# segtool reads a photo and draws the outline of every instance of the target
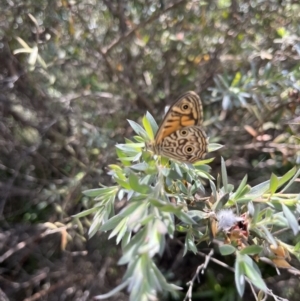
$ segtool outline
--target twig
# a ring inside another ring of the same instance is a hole
[[[61,228],[53,229],[49,229],[33,237],[32,237],[25,241],[23,241],[19,243],[15,246],[7,251],[1,256],[0,257],[0,264],[11,256],[16,252],[24,248],[28,245],[31,244],[36,241],[49,235],[54,234],[59,232],[63,232],[61,231],[68,228],[69,227],[59,227]]]
[[[113,65],[109,56],[108,55],[107,51],[103,50],[99,44],[97,48],[96,47],[97,52],[101,55],[105,62],[105,63],[109,70],[112,75],[117,77],[120,82],[121,82],[135,94],[151,114],[152,113],[154,112],[154,108],[151,102],[146,98],[143,95],[139,90],[139,89],[132,84],[127,78],[125,78],[121,72],[116,70]],[[90,31],[88,27],[86,26],[85,21],[80,14],[74,12],[77,16],[83,25],[90,33],[95,41],[97,41],[98,40],[93,31]]]
[[[251,290],[254,296],[256,301],[258,301],[258,298],[256,294],[255,289],[252,284],[253,283],[249,283]],[[267,295],[266,293],[264,300],[265,300],[265,299]]]
[[[114,40],[109,46],[102,50],[105,54],[109,52],[114,48],[121,43],[125,41],[130,37],[138,30],[144,27],[157,19],[163,14],[187,2],[187,0],[181,0],[179,1],[174,3],[165,8],[165,9],[157,11],[151,16],[146,20],[140,23],[130,30],[127,33],[120,37]]]
[[[0,280],[15,289],[26,289],[33,285],[36,285],[48,277],[49,277],[49,268],[45,268],[41,271],[40,271],[38,275],[34,276],[28,280],[24,282],[20,283],[10,281],[1,276],[0,275]],[[2,301],[1,297],[0,300]]]
[[[69,278],[63,280],[53,285],[46,289],[44,289],[36,293],[30,297],[28,298],[26,298],[22,301],[35,301],[41,299],[50,293],[70,283],[74,283],[84,278],[83,277],[82,275],[70,275]]]
[[[210,261],[211,261],[229,270],[234,273],[236,273],[235,272],[234,268],[233,268],[221,261],[212,257],[211,256]],[[277,301],[287,301],[289,300],[280,297],[276,295],[271,291],[273,290],[267,289],[266,294],[271,296]],[[206,254],[199,251],[198,250],[197,254],[203,257],[204,257],[208,256]],[[245,279],[249,285],[252,285],[252,283],[249,278],[245,276]],[[256,294],[255,293],[255,298],[257,298]],[[252,291],[255,292],[255,289]]]
[[[185,297],[183,301],[190,300],[188,301],[192,301],[192,291],[193,285],[201,270],[202,272],[206,269],[209,262],[214,252],[214,251],[212,248],[208,255],[205,256],[205,262],[197,267],[196,272],[191,281],[188,282],[189,286],[189,288]]]
[[[189,288],[185,297],[183,301],[189,300],[190,301],[192,300],[192,290],[195,279],[197,278],[199,273],[202,269],[204,266],[204,264],[202,264],[198,266],[196,272],[191,281],[188,282],[189,286]]]

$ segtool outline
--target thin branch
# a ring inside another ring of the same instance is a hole
[[[121,82],[135,94],[151,114],[152,113],[154,112],[154,108],[151,102],[146,98],[143,95],[139,90],[139,89],[132,84],[128,79],[124,77],[122,73],[116,70],[116,69],[111,61],[110,57],[108,56],[106,51],[104,51],[98,44],[97,51],[103,58],[107,67],[112,75],[117,77],[120,82]],[[90,31],[88,27],[86,26],[85,21],[80,14],[74,12],[80,20],[83,25],[84,27],[85,25],[86,30],[89,31],[95,41],[97,41],[97,39],[93,31]]]
[[[75,284],[73,283],[84,280],[83,275],[72,275],[72,274],[67,277],[69,278],[64,279],[53,285],[36,293],[28,298],[26,298],[22,301],[35,301],[41,299],[46,296],[62,287],[71,283]]]
[[[38,240],[43,238],[49,235],[61,232],[65,229],[71,228],[69,227],[59,227],[61,228],[53,229],[49,229],[33,237],[31,237],[25,241],[23,241],[19,243],[15,246],[7,251],[1,256],[0,257],[0,263],[1,263],[7,259],[15,253],[26,247],[26,246],[31,244]]]
[[[192,290],[195,279],[198,277],[199,272],[203,269],[204,265],[205,264],[202,264],[198,266],[196,272],[191,281],[188,282],[189,286],[189,288],[185,297],[183,301],[189,300],[190,301],[192,300]]]
[[[258,296],[256,294],[254,286],[252,285],[253,284],[248,282],[250,286],[252,292],[254,296],[256,301],[258,301]],[[264,301],[267,296],[267,294],[265,294],[265,296]]]
[[[221,266],[234,273],[236,273],[235,272],[234,268],[233,268],[221,261],[212,257],[211,256],[210,261],[211,261]],[[273,290],[268,289],[265,293],[271,296],[277,301],[287,301],[289,300],[280,297],[276,295],[271,291]],[[197,254],[203,257],[204,257],[208,256],[206,254],[199,251],[198,250]],[[245,279],[249,285],[252,285],[252,283],[249,278],[245,276]],[[256,294],[255,297],[256,298],[257,298]]]
[[[121,43],[125,42],[129,38],[138,30],[145,27],[147,25],[151,23],[167,12],[176,8],[186,3],[188,1],[186,0],[181,0],[179,1],[174,3],[162,10],[158,10],[151,16],[146,20],[140,23],[130,30],[124,35],[116,39],[107,47],[103,49],[103,52],[106,53],[110,52],[110,51]]]
[[[214,251],[212,248],[208,255],[206,255],[204,263],[198,266],[196,272],[191,281],[188,282],[189,286],[189,288],[185,297],[183,301],[190,300],[188,301],[192,301],[192,293],[193,285],[200,272],[200,271],[204,272],[205,268],[206,269],[209,262],[214,253]]]

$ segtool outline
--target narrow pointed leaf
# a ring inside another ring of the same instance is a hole
[[[295,236],[297,235],[299,231],[299,227],[298,222],[295,216],[294,215],[286,205],[282,204],[282,206],[283,212],[288,222],[291,229],[292,229],[293,233]]]
[[[269,189],[271,194],[274,194],[278,188],[279,184],[279,180],[278,180],[277,176],[272,173],[270,180],[270,185]]]
[[[151,124],[149,120],[145,115],[142,120],[143,125],[150,139],[150,140],[154,140],[154,135],[153,130]]]
[[[243,296],[245,288],[245,279],[243,266],[243,262],[237,259],[235,263],[235,282],[238,293],[240,296],[241,297]]]
[[[158,130],[158,126],[155,120],[152,115],[148,112],[147,111],[146,116],[150,123],[154,134],[156,134]]]
[[[223,158],[221,158],[221,169],[222,179],[223,185],[225,192],[229,192],[228,189],[228,180],[226,166],[225,162]]]

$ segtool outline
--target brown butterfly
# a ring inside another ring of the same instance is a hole
[[[163,120],[153,141],[147,144],[147,148],[154,152],[155,154],[174,159],[182,162],[193,163],[203,158],[207,152],[208,141],[205,133],[201,126],[203,122],[203,110],[201,101],[198,95],[194,91],[189,91],[180,96],[174,104],[170,107]]]

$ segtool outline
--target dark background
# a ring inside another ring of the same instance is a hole
[[[300,30],[299,23],[300,5],[298,1],[240,1],[236,0],[202,1],[140,1],[106,0],[102,1],[32,0],[25,1],[1,0],[0,5],[0,150],[0,287],[10,300],[91,300],[94,295],[107,292],[120,283],[125,268],[116,265],[121,252],[113,240],[107,240],[107,234],[99,234],[88,241],[89,218],[73,219],[72,215],[91,207],[92,201],[81,194],[83,190],[98,187],[99,182],[106,185],[112,184],[107,172],[107,164],[117,163],[114,145],[134,135],[126,119],[139,121],[148,109],[160,121],[165,107],[170,104],[183,92],[194,89],[201,97],[204,105],[205,125],[210,141],[223,144],[224,148],[210,155],[217,157],[211,165],[214,177],[220,172],[220,155],[225,158],[231,183],[236,186],[245,175],[249,174],[249,184],[254,185],[269,179],[272,172],[280,176],[300,162],[299,126],[295,120],[300,114]],[[194,300],[236,300],[233,275],[212,265],[193,296]],[[200,260],[188,255],[182,260],[179,250],[169,241],[166,255],[159,260],[163,273],[172,273],[170,281],[182,285],[191,279]],[[274,271],[266,271],[268,284],[291,300],[298,300],[295,280],[288,277],[274,278]],[[117,295],[114,300],[128,300],[125,292]]]

